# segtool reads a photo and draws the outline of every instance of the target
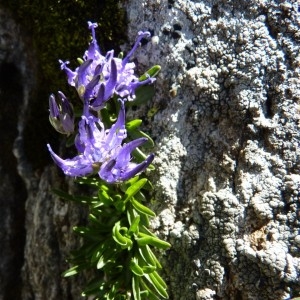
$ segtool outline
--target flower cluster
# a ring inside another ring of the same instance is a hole
[[[124,59],[114,57],[113,49],[104,56],[101,53],[95,35],[96,23],[87,22],[92,33],[92,40],[87,51],[85,52],[81,65],[73,71],[67,67],[68,62],[60,61],[62,70],[66,72],[69,84],[75,87],[83,103],[83,113],[78,125],[78,132],[75,138],[75,145],[79,155],[69,159],[63,159],[53,152],[51,145],[47,145],[54,162],[59,166],[66,175],[73,176],[85,176],[98,172],[100,178],[109,183],[115,183],[127,180],[146,169],[155,157],[152,153],[144,161],[139,164],[132,162],[131,152],[147,141],[146,137],[123,143],[127,136],[125,125],[125,101],[135,99],[135,90],[142,85],[151,83],[156,79],[149,77],[141,82],[134,74],[135,63],[128,61],[139,45],[141,39],[149,36],[150,32],[139,32],[138,37],[132,49]],[[71,134],[74,130],[74,117],[73,108],[66,97],[62,92],[58,92],[58,101],[53,94],[49,97],[50,115],[50,122],[57,131],[64,134]],[[107,130],[100,118],[99,112],[114,95],[119,96],[120,108],[117,121]]]

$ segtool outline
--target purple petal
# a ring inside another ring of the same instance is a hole
[[[145,37],[149,37],[151,35],[150,32],[140,32],[142,31],[138,32],[138,37],[132,49],[131,50],[126,56],[123,60],[122,63],[123,68],[128,62],[130,58],[135,51],[139,45],[140,41]]]
[[[116,122],[111,128],[106,138],[107,144],[106,142],[106,146],[110,149],[116,148],[120,146],[123,141],[127,136],[126,130],[125,127],[125,107],[123,101],[120,101],[121,105],[117,121]]]
[[[94,23],[90,21],[88,21],[88,28],[91,30],[92,34],[93,40],[96,40],[95,35],[95,28],[99,27],[98,26],[98,24],[94,22]]]
[[[94,72],[94,76],[100,75],[103,71],[103,68],[105,64],[104,63],[102,64],[98,64],[95,68]]]
[[[64,160],[62,159],[52,151],[51,147],[48,143],[47,146],[52,158],[56,164],[60,167],[65,174],[71,176],[85,176],[90,174],[94,171],[92,163],[84,157],[85,156],[79,155],[77,156],[72,159],[68,159]]]
[[[112,59],[114,54],[114,50],[109,50],[111,51],[108,51],[105,57],[105,60],[108,62]]]
[[[69,64],[69,61],[64,62],[61,60],[59,60],[59,62],[61,65],[61,70],[64,70],[66,72],[68,80],[68,83],[72,86],[74,86],[74,80],[77,74],[77,73],[72,71],[72,70],[67,67],[67,64]]]
[[[104,100],[105,88],[105,84],[103,83],[101,83],[98,91],[98,94],[95,100],[91,102],[91,106],[94,110],[98,110],[102,108],[103,103],[105,102]]]
[[[122,148],[118,154],[118,157],[116,158],[118,166],[125,165],[130,162],[131,156],[131,152],[138,147],[144,143],[149,139],[145,138],[140,138],[135,140],[134,140],[126,144],[124,144]]]
[[[117,177],[112,173],[112,169],[113,169],[115,164],[115,160],[110,160],[102,165],[99,172],[98,173],[101,179],[102,179],[109,183],[114,183],[114,182],[118,181],[118,177]]]
[[[79,133],[78,133],[75,138],[75,139],[74,143],[76,148],[79,153],[83,153],[85,150],[85,144],[84,144],[82,139]]]
[[[100,78],[100,75],[98,75],[94,77],[93,78],[87,85],[85,89],[85,91],[83,97],[84,100],[89,100],[91,95],[92,95],[93,91],[93,90],[99,82]]]
[[[107,162],[102,165],[99,172],[98,173],[101,179],[105,180],[109,183],[114,183],[128,180],[146,169],[154,159],[154,154],[150,154],[147,158],[146,160],[139,164],[130,163],[122,167],[118,167],[117,165],[117,161],[113,159]]]
[[[92,59],[88,59],[90,60],[87,60],[80,65],[77,71],[78,76],[77,81],[76,87],[79,88],[82,86],[86,87],[86,72],[89,66],[92,64],[93,60]]]
[[[151,77],[148,77],[146,80],[140,81],[135,82],[131,83],[131,89],[134,90],[140,86],[143,85],[150,83],[148,84],[152,84],[156,79]]]
[[[88,28],[91,30],[92,34],[92,40],[86,53],[86,59],[96,59],[98,53],[99,55],[100,53],[100,49],[97,43],[96,37],[95,34],[95,28],[99,26],[98,25],[97,23],[93,23],[89,21],[88,22]]]
[[[62,112],[63,114],[67,114],[72,118],[74,114],[73,112],[73,108],[72,106],[66,97],[62,92],[58,91],[58,94],[60,98],[62,107]]]
[[[104,98],[104,101],[108,100],[114,92],[117,81],[117,68],[116,61],[113,59],[111,59],[111,63],[110,74],[108,81],[106,82]]]
[[[142,162],[143,163],[138,164],[133,168],[129,169],[124,172],[121,173],[120,179],[123,181],[129,180],[129,179],[133,177],[137,174],[144,171],[150,164],[153,160],[154,158],[154,154],[150,154],[147,158],[147,159]]]

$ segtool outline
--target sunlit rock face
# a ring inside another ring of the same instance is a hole
[[[171,299],[289,299],[299,294],[299,188],[300,184],[299,161],[299,70],[299,8],[296,1],[242,1],[131,0],[126,7],[129,21],[129,37],[133,40],[136,30],[149,30],[152,34],[151,42],[146,43],[137,58],[140,64],[160,64],[162,69],[156,84],[157,92],[147,111],[155,111],[149,118],[149,125],[152,129],[152,137],[156,138],[157,154],[155,161],[158,173],[155,177],[157,208],[160,213],[153,226],[174,245],[165,257],[166,276],[169,280]]]

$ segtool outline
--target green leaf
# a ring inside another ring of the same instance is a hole
[[[141,76],[140,75],[139,81],[143,81],[147,79],[149,77],[154,77],[158,74],[161,69],[162,68],[158,65],[155,65],[148,70]]]
[[[84,266],[86,265],[76,265],[63,272],[62,276],[65,277],[67,277],[72,276],[77,274],[88,267]]]
[[[74,226],[73,229],[73,231],[82,236],[89,239],[94,241],[98,241],[98,242],[103,240],[103,235],[101,234],[102,229],[100,227],[99,230],[94,228],[81,226]]]
[[[103,204],[107,205],[111,205],[113,202],[113,200],[109,195],[106,190],[102,189],[99,189],[98,194],[99,199]]]
[[[143,270],[138,264],[137,258],[133,257],[130,262],[130,269],[135,275],[139,276],[143,276],[144,274]]]
[[[125,201],[121,200],[123,199],[118,199],[118,200],[114,202],[114,205],[118,211],[119,212],[124,212],[126,208],[126,204]]]
[[[128,231],[130,233],[138,233],[139,229],[140,216],[138,214],[134,219]]]
[[[81,295],[84,297],[91,295],[93,295],[97,294],[97,297],[100,297],[100,295],[102,300],[103,298],[101,297],[103,297],[105,293],[104,291],[106,283],[107,282],[102,281],[97,278],[90,282],[89,283],[85,289],[83,291]]]
[[[74,196],[67,193],[61,190],[57,189],[53,189],[52,191],[58,196],[63,199],[70,201],[77,202],[85,204],[91,203],[95,201],[96,199],[95,197],[81,196]]]
[[[148,291],[147,298],[145,299],[150,300],[161,300],[156,294],[145,282],[141,277],[140,284],[140,286],[143,288]]]
[[[137,119],[130,121],[125,124],[126,130],[129,131],[135,130],[137,128],[142,124],[142,120],[140,119]]]
[[[130,200],[130,201],[133,206],[139,213],[147,215],[153,217],[157,216],[156,215],[153,211],[139,202],[134,198],[132,197]]]
[[[121,229],[120,225],[120,221],[119,221],[117,222],[116,222],[112,230],[113,236],[112,236],[116,243],[117,243],[123,248],[121,249],[130,248],[132,247],[132,240],[124,236],[120,233],[120,230],[124,228],[123,226]]]
[[[125,193],[128,188],[139,179],[139,175],[137,175],[132,178],[122,183],[121,183],[120,187],[121,191]]]
[[[147,266],[143,266],[142,268],[143,272],[148,274],[151,273],[156,270],[156,267],[151,265]]]
[[[95,262],[99,261],[99,260],[103,253],[105,249],[106,244],[104,243],[101,244],[97,247],[93,253],[92,257],[91,258],[91,263],[95,263]]]
[[[162,278],[158,273],[159,272],[153,271],[155,272],[152,272],[151,276],[155,278],[160,285],[166,289],[167,289],[167,286],[165,282]]]
[[[140,289],[140,284],[139,286],[140,280],[139,276],[133,275],[132,280],[132,288],[134,299],[135,300],[141,300]]]
[[[154,266],[157,268],[161,268],[161,266],[160,264],[153,253],[148,245],[144,245],[146,246],[141,246],[138,248],[141,259],[143,259],[145,263],[149,266]]]
[[[126,202],[135,195],[138,191],[142,189],[145,184],[146,184],[147,180],[146,178],[143,178],[134,183],[127,189],[125,193],[125,197],[124,202]]]
[[[133,208],[131,205],[129,205],[126,211],[127,217],[128,222],[130,226],[131,226],[138,214],[137,213]]]
[[[106,245],[105,244],[104,250],[98,261],[97,265],[97,269],[101,269],[108,266],[106,265],[110,263],[113,265],[114,264],[116,260],[116,256],[118,252],[118,251],[115,246],[116,245],[112,246],[111,245],[109,240],[104,241],[110,243]]]
[[[163,249],[167,249],[171,247],[171,245],[167,242],[160,239],[156,237],[145,235],[144,235],[141,237],[136,239],[139,246],[151,245],[158,248]],[[141,235],[141,232],[138,234]]]
[[[168,294],[166,290],[166,286],[164,282],[163,282],[164,284],[162,286],[161,282],[156,275],[157,274],[158,276],[157,272],[154,272],[152,273],[143,275],[147,278],[147,279],[152,285],[155,289],[156,291],[162,298],[167,299],[169,298]]]

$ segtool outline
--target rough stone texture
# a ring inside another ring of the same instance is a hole
[[[153,36],[151,42],[147,43],[136,59],[143,67],[155,64],[162,65],[162,71],[156,84],[157,94],[148,108],[158,112],[149,120],[149,129],[157,144],[157,156],[154,162],[157,168],[155,180],[158,217],[152,225],[174,245],[164,258],[166,267],[165,278],[169,281],[171,299],[286,299],[299,295],[300,288],[299,275],[300,270],[299,233],[299,189],[300,185],[299,164],[299,143],[300,57],[299,53],[300,29],[299,7],[296,1],[247,1],[131,0],[126,4],[129,22],[129,36],[133,40],[138,30],[150,30]]]
[[[296,1],[251,1],[127,0],[125,4],[129,21],[128,34],[132,44],[138,30],[150,30],[154,36],[138,51],[136,59],[141,71],[154,64],[160,64],[162,69],[156,84],[157,92],[152,102],[129,113],[140,117],[145,116],[146,129],[156,141],[156,171],[149,174],[156,186],[154,196],[157,201],[154,207],[158,215],[152,225],[158,233],[172,243],[172,248],[162,257],[165,268],[164,276],[169,286],[170,300],[233,299],[288,299],[300,294],[299,274],[300,270],[299,197],[300,180],[299,169],[299,107],[300,101],[299,8]],[[80,289],[83,278],[62,279],[60,275],[67,267],[65,261],[71,249],[80,243],[72,234],[72,226],[84,222],[86,213],[81,207],[59,200],[51,192],[51,188],[60,186],[67,190],[73,190],[72,181],[64,181],[53,165],[37,170],[33,169],[24,152],[24,139],[36,140],[36,136],[24,137],[24,129],[30,113],[31,92],[35,87],[34,55],[18,27],[6,11],[0,9],[0,176],[1,180],[0,193],[0,300],[23,299],[80,299]]]
[[[34,170],[24,151],[24,129],[27,124],[31,112],[30,107],[33,102],[33,92],[35,88],[35,58],[28,38],[12,18],[9,12],[0,7],[0,101],[1,105],[0,116],[0,137],[1,141],[0,152],[0,255],[0,300],[20,299],[25,300],[38,299],[36,300],[80,299],[84,279],[80,277],[69,279],[62,278],[61,273],[66,270],[69,266],[66,262],[71,250],[79,246],[79,241],[72,232],[72,227],[86,221],[86,211],[81,207],[72,203],[66,203],[54,196],[51,189],[61,187],[66,191],[75,189],[71,181],[65,181],[64,177],[58,176],[57,169],[53,165],[42,170]],[[27,136],[27,143],[36,143],[40,138],[36,136]],[[35,119],[37,125],[39,120]]]
[[[0,10],[0,101],[1,105],[0,116],[0,190],[0,252],[1,259],[0,264],[0,299],[19,299],[21,286],[21,269],[23,262],[23,253],[25,237],[24,222],[24,205],[26,198],[26,190],[23,182],[17,171],[17,162],[12,152],[13,145],[18,133],[17,123],[18,119],[17,113],[22,107],[25,92],[21,81],[22,75],[21,74],[24,67],[23,45],[17,43],[18,29],[15,23],[8,17],[4,11]],[[20,61],[19,67],[14,64],[14,61]]]

